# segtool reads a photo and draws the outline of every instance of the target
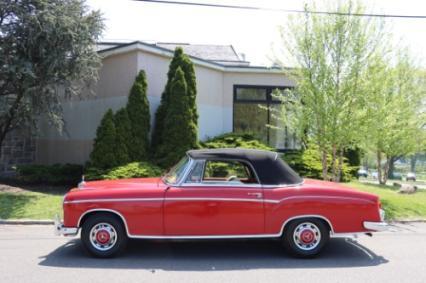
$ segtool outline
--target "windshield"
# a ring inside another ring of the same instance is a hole
[[[178,183],[181,179],[183,175],[185,169],[189,161],[189,158],[186,156],[183,158],[173,167],[164,175],[163,180],[168,184],[174,184]]]

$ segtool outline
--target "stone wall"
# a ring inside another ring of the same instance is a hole
[[[29,129],[20,129],[9,132],[0,149],[1,150],[0,161],[0,175],[13,174],[14,170],[14,166],[19,165],[26,164],[30,164],[35,161],[36,145],[34,136]]]

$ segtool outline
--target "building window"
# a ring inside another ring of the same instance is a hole
[[[281,101],[276,94],[283,93],[287,89],[291,89],[290,87],[274,86],[252,86],[234,85],[233,125],[233,132],[250,132],[255,134],[255,136],[272,147],[282,150],[293,149],[299,148],[299,143],[292,133],[291,129],[283,128],[278,117],[280,111]]]

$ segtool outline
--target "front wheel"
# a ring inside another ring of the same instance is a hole
[[[127,240],[127,236],[122,224],[116,217],[103,213],[101,214],[96,214],[86,220],[82,226],[81,238],[83,245],[90,254],[97,257],[106,258],[115,256],[125,248]]]
[[[318,219],[299,219],[291,222],[288,225],[283,236],[283,243],[285,248],[291,253],[296,256],[305,258],[317,256],[323,248],[328,241],[330,236],[329,230],[322,220]]]

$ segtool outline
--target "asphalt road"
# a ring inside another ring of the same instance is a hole
[[[426,223],[399,224],[390,232],[385,232],[372,237],[362,236],[356,241],[341,239],[332,239],[320,258],[305,260],[292,258],[284,253],[277,242],[261,240],[233,241],[164,242],[158,241],[135,241],[131,242],[126,253],[118,258],[103,260],[88,257],[81,248],[78,238],[66,238],[53,236],[52,226],[28,226],[0,225],[0,283],[31,282],[53,282],[58,283],[103,282],[201,282],[205,283],[216,282],[224,283],[229,282],[342,282],[387,282],[426,282]]]

